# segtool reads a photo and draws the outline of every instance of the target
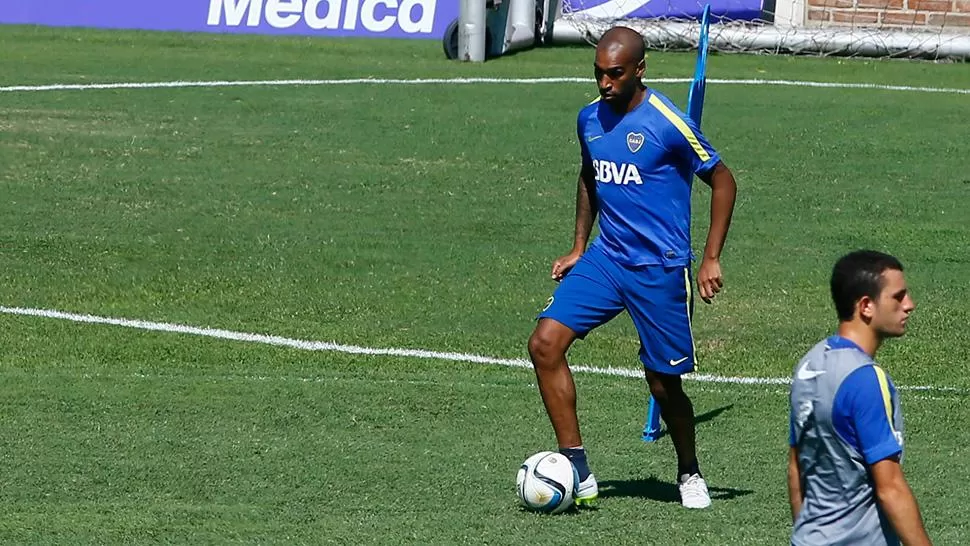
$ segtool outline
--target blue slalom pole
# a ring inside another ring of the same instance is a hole
[[[706,71],[708,48],[708,38],[711,6],[706,4],[702,15],[698,47],[698,52],[693,79],[688,93],[687,116],[700,128],[701,120],[706,89]],[[661,436],[661,425],[660,406],[651,394],[649,400],[645,425],[642,434],[642,441],[647,442],[654,442]]]

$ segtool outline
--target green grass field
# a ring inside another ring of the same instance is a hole
[[[535,315],[554,288],[547,269],[571,244],[577,160],[575,113],[596,94],[593,82],[581,84],[485,84],[260,86],[0,93],[0,306],[45,309],[385,348],[462,352],[506,359],[523,358]],[[250,544],[519,544],[523,543],[784,544],[790,532],[785,487],[787,389],[782,385],[688,384],[698,415],[699,458],[716,500],[710,511],[687,511],[678,506],[670,438],[649,446],[639,440],[647,399],[642,379],[578,373],[580,417],[592,467],[603,484],[599,509],[550,517],[521,511],[514,494],[514,474],[523,458],[556,445],[530,370],[437,359],[352,355],[1,313],[0,323],[0,542],[7,544],[245,543]],[[932,387],[902,392],[907,424],[905,469],[937,544],[970,542],[962,485],[968,478],[969,313],[965,293],[970,231],[964,204],[970,185],[964,162],[968,97],[964,94],[710,84],[703,127],[739,180],[739,202],[723,261],[727,287],[713,306],[700,306],[694,323],[702,372],[727,377],[785,378],[800,355],[835,326],[826,288],[831,263],[847,250],[868,245],[902,258],[918,306],[907,337],[885,346],[880,359],[899,385]],[[588,76],[593,50],[580,47],[528,51],[479,65],[448,63],[436,43],[104,32],[0,27],[0,86],[198,80]],[[970,88],[966,64],[717,55],[710,59],[709,76]],[[636,369],[637,338],[625,315],[573,347],[573,363]],[[690,77],[694,54],[650,54],[648,77]],[[709,190],[698,182],[695,191],[695,247],[706,235]],[[657,85],[683,106],[687,84]]]

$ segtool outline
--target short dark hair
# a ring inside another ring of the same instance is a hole
[[[862,297],[867,296],[872,299],[876,299],[884,285],[882,274],[887,270],[894,270],[903,271],[903,267],[900,261],[893,256],[881,252],[870,250],[856,250],[840,258],[834,266],[830,282],[832,298],[840,321],[847,321],[852,319],[854,313],[855,305]]]

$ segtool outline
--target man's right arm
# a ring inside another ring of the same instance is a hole
[[[577,137],[580,149],[581,165],[578,178],[576,204],[576,219],[574,245],[570,254],[578,256],[585,252],[596,214],[596,201],[595,197],[596,185],[593,163],[588,145],[585,139],[584,122],[585,118],[582,111],[577,120]]]
[[[596,207],[595,192],[596,188],[591,168],[587,168],[584,161],[584,166],[581,170],[578,180],[576,202],[576,218],[574,236],[574,245],[570,252],[554,261],[551,275],[554,280],[561,281],[577,262],[586,249],[597,211]]]
[[[585,251],[596,215],[595,194],[596,189],[591,172],[583,167],[578,178],[576,204],[576,220],[573,253],[581,254]]]
[[[916,499],[903,475],[900,463],[896,457],[880,460],[869,467],[874,484],[878,501],[904,546],[923,546],[931,544],[922,519]]]
[[[577,121],[577,136],[581,153],[581,169],[578,177],[576,203],[576,217],[573,247],[569,253],[555,260],[552,267],[551,277],[558,282],[564,278],[585,252],[597,212],[595,195],[596,185],[591,156],[584,140],[583,119],[582,111]]]
[[[789,450],[789,459],[787,477],[789,495],[789,499],[793,524],[796,520],[803,504],[803,493],[801,489],[801,479],[798,461],[797,447],[791,446]]]

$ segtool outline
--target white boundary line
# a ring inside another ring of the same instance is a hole
[[[480,84],[539,84],[580,83],[593,85],[592,78],[573,77],[506,78],[448,78],[382,79],[378,78],[332,79],[252,80],[241,80],[142,82],[128,82],[81,84],[19,85],[0,87],[0,92],[28,92],[176,88],[203,88],[226,87],[360,85],[364,84],[379,85]],[[910,92],[956,94],[970,94],[970,89],[860,83],[821,82],[790,80],[744,79],[708,79],[706,83],[720,85],[777,86]],[[643,80],[647,83],[691,83],[690,78],[657,78]]]
[[[508,367],[532,369],[531,363],[524,359],[507,359],[467,353],[443,352],[420,349],[386,348],[375,348],[318,341],[304,340],[275,336],[140,320],[106,317],[44,309],[11,307],[0,306],[0,313],[5,314],[49,318],[81,323],[111,325],[142,330],[186,334],[211,338],[254,343],[312,351],[323,351],[362,355],[389,356],[497,365]],[[687,374],[684,379],[706,383],[748,385],[788,385],[792,381],[786,377],[738,377],[709,374]],[[641,370],[611,367],[599,367],[584,365],[571,365],[571,369],[576,372],[635,378],[643,378]],[[953,387],[939,386],[901,386],[902,389],[930,391],[964,391]]]

